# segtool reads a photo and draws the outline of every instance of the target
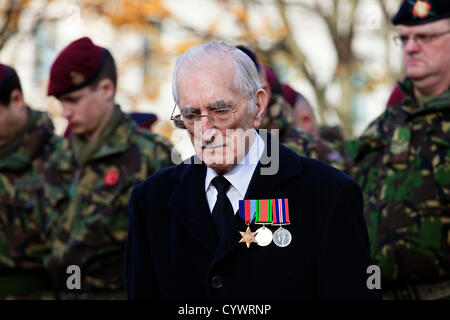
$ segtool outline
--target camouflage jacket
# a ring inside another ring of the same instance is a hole
[[[360,138],[349,145],[349,150],[355,158],[355,164],[352,170],[353,176],[360,184],[365,194],[365,212],[371,243],[371,252],[381,267],[384,288],[421,283],[435,282],[450,276],[450,90],[421,105],[416,100],[411,82],[406,81],[402,86],[405,96],[401,104],[387,110],[378,118],[372,122]]]
[[[45,263],[54,278],[59,290],[65,289],[67,276],[66,270],[69,265],[78,265],[81,271],[83,292],[94,292],[100,290],[123,290],[123,265],[125,241],[127,236],[128,222],[127,206],[129,196],[133,187],[157,171],[171,164],[171,144],[158,135],[138,129],[135,123],[125,114],[121,113],[119,124],[84,166],[79,166],[75,158],[72,139],[66,140],[64,148],[51,159],[64,172],[71,185],[68,191],[71,197],[68,207],[55,221],[52,231],[52,254],[48,256]]]
[[[284,100],[282,96],[274,96],[273,103],[268,106],[261,125],[261,129],[279,129],[279,141],[301,156],[317,159],[327,163],[343,171],[347,171],[347,163],[344,157],[335,145],[298,128],[293,128],[292,107]]]
[[[59,178],[54,168],[50,167],[48,161],[53,152],[61,148],[62,140],[53,134],[53,125],[46,113],[38,112],[27,108],[29,113],[29,123],[18,146],[0,158],[0,274],[12,270],[43,270],[42,260],[49,250],[47,236],[49,217],[61,210],[67,197],[64,192],[63,180]]]

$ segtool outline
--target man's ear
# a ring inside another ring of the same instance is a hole
[[[103,96],[108,100],[114,99],[116,88],[113,82],[109,79],[105,78],[100,81],[98,85],[101,91]]]
[[[272,93],[270,85],[266,82],[262,85],[262,88],[266,91],[267,95],[267,100],[269,101],[271,97]]]
[[[264,116],[268,101],[268,95],[266,91],[261,88],[257,90],[256,95],[256,104],[257,112],[253,120],[253,127],[257,129],[261,124],[263,117]]]
[[[22,91],[18,89],[13,89],[10,95],[10,106],[12,106],[18,108],[24,108],[25,106],[23,95]]]

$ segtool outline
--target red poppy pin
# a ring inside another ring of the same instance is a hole
[[[412,11],[413,15],[420,18],[426,18],[429,14],[431,9],[431,5],[430,3],[425,1],[419,0],[414,5]]]
[[[119,172],[116,170],[109,170],[111,171],[107,171],[104,176],[104,181],[105,185],[109,186],[113,186],[116,185],[119,179]]]

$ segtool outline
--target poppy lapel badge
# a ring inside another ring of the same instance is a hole
[[[104,176],[104,181],[105,185],[109,186],[113,186],[117,184],[119,179],[119,172],[116,170],[109,170],[111,171],[107,171]]]

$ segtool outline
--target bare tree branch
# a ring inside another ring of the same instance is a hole
[[[4,11],[4,22],[0,29],[0,50],[2,49],[5,44],[14,33],[17,32],[17,24],[13,24],[12,26],[12,21],[14,17],[17,13],[18,8],[22,5],[22,1],[18,2],[19,1],[6,1],[8,7],[1,11]]]
[[[293,37],[292,29],[289,22],[286,11],[286,7],[285,2],[281,0],[276,0],[277,4],[278,10],[287,31],[287,35],[284,40],[287,47],[292,54],[296,59],[296,63],[300,68],[312,87],[315,92],[316,97],[319,104],[319,117],[322,123],[326,122],[325,121],[325,113],[327,110],[327,105],[324,101],[325,88],[320,85],[317,80],[315,75],[308,69],[307,64],[307,59],[304,53],[297,43]]]

